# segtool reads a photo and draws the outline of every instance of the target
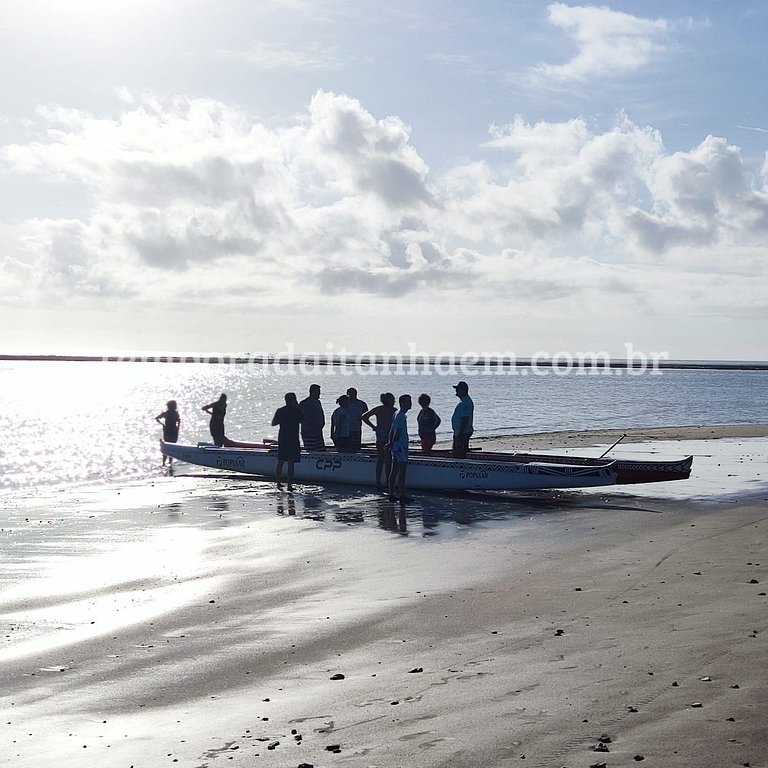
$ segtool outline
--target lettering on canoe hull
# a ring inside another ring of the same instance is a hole
[[[234,469],[236,470],[245,468],[245,461],[243,457],[237,457],[219,456],[216,460],[216,464],[218,468],[227,469]]]
[[[317,460],[316,465],[316,469],[323,471],[327,470],[334,471],[340,468],[342,464],[341,460],[337,458],[322,458]]]
[[[459,474],[460,479],[488,479],[488,472],[484,471],[467,471],[461,470]]]

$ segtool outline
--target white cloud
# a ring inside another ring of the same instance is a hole
[[[3,148],[2,160],[8,171],[37,176],[49,184],[75,183],[87,189],[92,207],[79,218],[29,220],[18,228],[15,243],[6,225],[0,276],[22,296],[15,305],[125,305],[252,307],[256,296],[260,307],[331,313],[340,307],[387,314],[392,297],[427,296],[435,311],[480,301],[488,309],[557,307],[568,316],[590,303],[615,297],[649,315],[663,308],[705,307],[714,312],[764,312],[768,302],[765,237],[768,226],[766,177],[752,178],[737,147],[711,136],[688,152],[666,153],[659,132],[619,116],[607,130],[582,119],[529,124],[521,118],[490,129],[486,160],[467,163],[435,179],[412,143],[408,126],[397,117],[375,118],[359,101],[344,95],[318,91],[304,114],[282,127],[268,127],[239,109],[211,100],[180,98],[165,100],[139,94],[123,99],[122,113],[107,118],[61,107],[40,110],[36,138]]]
[[[621,115],[613,128],[605,132],[596,132],[583,120],[577,119],[555,124],[545,122],[529,125],[519,117],[507,126],[491,128],[492,139],[487,146],[513,154],[512,173],[500,177],[489,168],[483,174],[475,170],[476,185],[467,184],[458,203],[451,199],[445,203],[450,209],[447,225],[459,232],[471,232],[479,241],[484,235],[490,242],[524,248],[532,241],[547,243],[553,248],[566,245],[577,248],[579,254],[597,248],[604,249],[606,239],[622,239],[624,232],[623,217],[628,207],[640,203],[649,193],[644,181],[644,173],[662,150],[659,132],[636,126]],[[454,186],[455,172],[448,178]]]
[[[401,221],[417,217],[432,204],[426,165],[409,142],[409,129],[398,118],[375,119],[353,98],[320,92],[312,99],[306,116],[289,127],[273,130],[251,120],[240,110],[214,101],[177,98],[164,102],[148,96],[140,97],[116,118],[97,117],[80,111],[57,108],[40,110],[44,138],[4,148],[5,163],[18,173],[39,175],[50,181],[69,180],[85,186],[94,202],[90,215],[78,222],[35,221],[28,225],[34,232],[26,241],[26,259],[39,267],[38,273],[52,276],[41,286],[75,296],[111,290],[120,294],[140,292],[154,299],[155,269],[176,271],[176,282],[194,284],[200,270],[209,270],[208,281],[217,284],[223,279],[216,266],[223,260],[239,274],[240,285],[285,289],[287,282],[282,272],[319,275],[354,263],[376,275],[410,268],[401,257]],[[386,279],[372,281],[370,291],[390,293]],[[104,283],[104,274],[114,275],[113,284]]]
[[[280,69],[299,70],[328,70],[340,68],[342,62],[336,48],[323,48],[317,45],[312,45],[304,49],[294,49],[278,46],[270,42],[259,40],[252,40],[248,47],[242,50],[222,50],[220,53],[223,58],[245,63],[263,70],[276,70]]]
[[[438,52],[429,54],[425,56],[425,60],[447,65],[466,65],[471,63],[473,59],[469,54],[454,52]]]
[[[643,68],[657,55],[663,53],[671,24],[663,19],[651,20],[612,10],[604,6],[569,6],[560,2],[548,5],[549,22],[571,35],[577,47],[575,55],[568,61],[562,64],[539,63],[532,71],[533,78],[559,83],[582,82],[595,78],[608,78]]]
[[[649,169],[648,182],[652,187],[654,203],[652,211],[637,209],[629,211],[630,230],[644,247],[651,251],[661,252],[678,245],[717,245],[728,242],[738,245],[761,245],[768,233],[768,193],[765,188],[755,188],[742,160],[740,150],[723,139],[710,136],[691,152],[679,152],[669,156],[659,156]]]

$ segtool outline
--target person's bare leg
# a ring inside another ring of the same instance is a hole
[[[289,461],[287,468],[287,491],[293,491],[293,486],[294,468],[295,466],[293,461]]]
[[[406,497],[405,490],[405,480],[407,468],[407,463],[403,462],[398,463],[398,486],[399,498],[400,502],[405,501]]]
[[[281,478],[282,475],[283,461],[279,460],[277,463],[275,478],[278,489],[282,489]]]
[[[395,494],[394,490],[396,481],[397,469],[397,463],[392,462],[389,469],[388,476],[388,488],[390,500],[395,500]]]

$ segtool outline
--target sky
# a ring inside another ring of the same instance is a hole
[[[283,352],[551,355],[602,352],[621,358],[628,349],[675,359],[768,360],[768,4],[761,0],[626,0],[597,5],[526,0],[327,0],[129,0],[0,0],[0,354],[278,353]]]

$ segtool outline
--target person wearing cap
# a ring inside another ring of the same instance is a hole
[[[467,382],[461,381],[453,386],[456,395],[459,399],[452,416],[453,446],[453,455],[457,458],[465,458],[469,449],[469,440],[473,432],[473,424],[474,404],[468,393],[469,389]]]
[[[309,396],[300,402],[299,406],[304,416],[304,420],[301,425],[301,438],[306,451],[322,451],[326,449],[323,436],[323,429],[325,425],[325,417],[320,398],[321,389],[319,384],[312,384],[309,389]]]

